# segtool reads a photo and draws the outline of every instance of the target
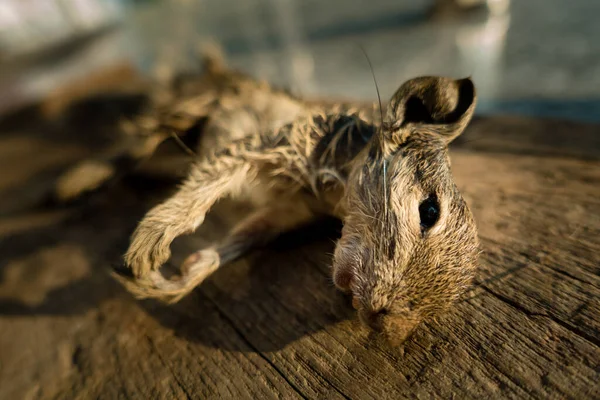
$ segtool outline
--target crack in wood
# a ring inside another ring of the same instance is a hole
[[[581,283],[585,285],[588,285],[596,289],[600,290],[600,286],[599,286],[594,283],[580,278],[569,273],[565,271],[546,264],[541,263],[537,264],[543,267],[547,268],[559,274],[567,277]]]
[[[188,400],[194,399],[193,398],[185,386],[181,381],[176,373],[172,368],[166,361],[162,355],[159,349],[156,345],[153,339],[146,333],[146,338],[151,348],[153,349],[161,363],[167,368],[173,377],[178,386],[183,392]]]
[[[39,308],[25,307],[16,298],[4,297],[0,305],[0,362],[20,368],[4,368],[0,377],[0,398],[101,397],[194,397],[208,395],[295,398],[336,397],[353,398],[453,397],[492,398],[598,398],[600,341],[597,294],[599,220],[596,216],[600,163],[581,160],[598,153],[598,127],[503,117],[475,121],[452,152],[453,172],[479,224],[484,253],[480,278],[471,291],[471,301],[461,303],[449,323],[424,330],[424,338],[402,355],[377,344],[345,320],[351,314],[324,279],[331,283],[329,238],[303,245],[293,237],[283,249],[267,248],[239,290],[240,279],[227,279],[234,269],[219,271],[219,291],[248,294],[243,305],[223,298],[208,286],[197,291],[214,305],[186,302],[184,316],[172,315],[178,311],[135,308],[117,293],[110,279],[97,279],[103,266],[128,244],[126,238],[144,209],[156,204],[171,187],[150,178],[151,168],[65,208],[65,217],[52,225],[25,228],[2,237],[0,265],[26,260],[42,248],[72,241],[83,247],[95,272],[90,279],[55,289]],[[58,148],[47,140],[32,147],[28,157],[0,157],[3,169],[23,177],[23,191],[4,187],[3,194],[19,195],[6,204],[19,210],[18,219],[28,222],[54,204],[37,197],[50,184],[43,175],[22,175],[39,154],[49,154]],[[203,226],[202,235],[213,238],[240,213],[222,202],[223,212],[212,213],[213,222]],[[36,265],[35,278],[16,289],[40,291],[52,276],[40,274],[65,260],[58,256]],[[200,335],[196,330],[205,326],[204,306],[210,306],[212,326]],[[301,271],[270,273],[287,262]],[[431,348],[426,345],[430,336],[451,347]],[[96,309],[108,319],[99,324],[90,310]],[[128,322],[146,312],[149,318],[133,325]],[[312,286],[295,291],[299,277]],[[57,348],[67,340],[69,351],[57,352]],[[1,209],[0,216],[11,219],[15,214]],[[528,151],[539,156],[509,156]],[[14,147],[4,145],[3,151],[14,152]],[[8,269],[0,266],[6,282]],[[33,203],[35,210],[24,210]]]
[[[202,296],[206,299],[212,303],[215,309],[220,316],[229,324],[232,329],[238,336],[243,342],[247,346],[267,363],[298,395],[304,399],[309,399],[283,372],[280,368],[276,365],[262,352],[257,349],[245,336],[241,330],[237,327],[232,319],[227,315],[225,311],[220,308],[218,303],[212,299],[208,296]]]
[[[600,340],[584,332],[578,328],[549,314],[535,312],[528,309],[519,303],[511,299],[496,292],[485,286],[481,286],[484,290],[499,300],[505,303],[529,317],[538,317],[545,318],[553,322],[566,329],[570,332],[587,341],[600,349]]]

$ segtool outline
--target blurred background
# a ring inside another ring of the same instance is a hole
[[[107,69],[130,68],[147,76],[165,78],[175,70],[198,68],[196,56],[199,44],[209,40],[218,41],[233,66],[274,83],[291,87],[298,95],[376,99],[376,94],[368,64],[360,46],[368,53],[383,97],[387,99],[404,80],[419,75],[473,76],[479,89],[480,101],[477,112],[521,114],[594,122],[600,122],[600,25],[597,21],[600,9],[598,0],[312,0],[0,0],[0,116],[42,98],[71,83]]]

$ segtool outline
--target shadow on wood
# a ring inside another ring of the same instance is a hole
[[[106,274],[112,263],[118,263],[137,221],[151,205],[163,198],[169,186],[135,176],[59,211],[43,205],[45,173],[93,150],[77,148],[67,153],[47,139],[19,141],[12,137],[0,137],[0,168],[12,172],[0,177],[0,191],[16,195],[9,204],[38,204],[38,209],[0,215],[0,361],[11,368],[0,368],[0,398],[96,398],[209,398],[275,397],[294,398],[598,398],[600,394],[600,200],[599,126],[509,117],[476,119],[451,152],[453,175],[477,219],[484,250],[475,288],[445,318],[422,327],[402,349],[391,349],[369,338],[360,327],[346,297],[334,289],[329,272],[336,226],[313,227],[222,269],[176,306],[165,306],[152,301],[135,301]],[[174,263],[221,235],[244,210],[223,202],[197,233],[177,241],[173,245]]]
[[[339,221],[327,220],[319,224],[292,232],[280,238],[265,251],[258,251],[247,259],[222,268],[197,291],[176,305],[168,306],[152,300],[140,301],[140,306],[151,316],[181,337],[228,350],[227,343],[216,341],[213,335],[206,335],[206,330],[216,323],[215,319],[228,318],[220,306],[224,303],[243,319],[247,314],[247,323],[260,331],[264,324],[298,327],[294,334],[260,346],[253,347],[251,351],[271,351],[280,349],[299,338],[351,314],[349,303],[334,289],[327,268],[327,254],[333,251],[333,240],[339,233]],[[16,317],[32,317],[48,315],[68,316],[85,314],[113,297],[129,297],[116,282],[109,278],[107,264],[117,264],[127,247],[129,234],[145,210],[136,207],[141,203],[140,194],[127,196],[121,190],[117,197],[102,199],[104,205],[82,206],[68,219],[60,224],[12,236],[0,243],[2,258],[0,277],[5,275],[3,269],[15,261],[36,253],[41,249],[52,248],[65,243],[82,250],[91,266],[89,275],[56,288],[45,294],[43,303],[32,305],[14,299],[0,300],[0,315]],[[274,316],[269,310],[271,302],[292,302],[303,301],[303,314],[280,312]],[[210,241],[201,235],[205,228],[196,235],[178,240],[180,251],[187,246],[192,252]],[[302,292],[311,291],[331,294],[338,314],[322,309],[319,299]],[[244,269],[243,288],[230,283],[233,293],[222,289],[212,281],[231,280],[240,268]],[[324,264],[296,262],[309,248],[311,252],[322,252]],[[223,222],[214,217],[207,220],[206,227],[220,226],[210,235],[215,238],[215,231],[224,230]],[[213,313],[205,313],[205,307],[213,308]],[[59,264],[61,259],[45,260]],[[305,286],[299,283],[310,280]],[[226,212],[221,205],[221,214]]]

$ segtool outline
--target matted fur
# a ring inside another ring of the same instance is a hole
[[[352,293],[361,321],[394,344],[403,342],[421,321],[435,316],[455,302],[471,283],[479,253],[476,227],[472,215],[452,179],[449,163],[448,144],[463,131],[472,116],[476,99],[474,86],[470,79],[455,80],[437,77],[414,78],[402,85],[390,100],[383,121],[377,120],[378,106],[357,108],[349,104],[313,104],[224,67],[223,62],[214,57],[207,60],[204,75],[176,79],[170,87],[158,91],[146,113],[127,123],[124,131],[137,143],[126,150],[131,158],[140,158],[152,153],[158,143],[173,134],[180,135],[192,129],[202,129],[202,138],[197,149],[198,157],[191,167],[188,176],[174,195],[148,212],[133,234],[130,246],[124,258],[126,268],[115,276],[136,296],[176,301],[191,290],[218,268],[285,231],[309,222],[323,214],[340,217],[344,224],[342,236],[336,246],[332,271],[335,284],[341,289]],[[177,236],[195,231],[215,201],[227,196],[243,196],[254,201],[258,210],[238,225],[223,243],[193,254],[183,264],[180,276],[169,280],[161,275],[159,269],[170,257],[170,244]],[[439,208],[439,217],[432,227],[423,226],[419,210],[420,203],[431,198]]]

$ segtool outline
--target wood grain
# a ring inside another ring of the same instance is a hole
[[[421,328],[402,349],[389,349],[361,328],[346,297],[334,289],[329,272],[336,225],[320,225],[297,233],[218,272],[178,305],[165,306],[152,301],[134,301],[105,273],[125,250],[130,232],[144,212],[168,193],[171,187],[140,178],[128,180],[97,195],[86,204],[63,209],[60,218],[39,218],[39,214],[53,209],[0,213],[0,301],[0,398],[286,398],[600,398],[600,127],[555,121],[507,117],[478,118],[451,150],[455,178],[477,218],[484,249],[476,285],[448,316]],[[12,196],[7,205],[19,204],[19,196],[30,204],[50,176],[35,171],[64,163],[66,156],[44,158],[43,164],[31,156],[1,158],[0,169],[14,173],[1,190]],[[197,234],[180,239],[173,246],[174,263],[222,234],[244,211],[230,202],[219,205]],[[26,154],[46,153],[51,144],[31,139]],[[6,135],[0,137],[2,153],[23,142]],[[75,147],[73,157],[88,153]]]

